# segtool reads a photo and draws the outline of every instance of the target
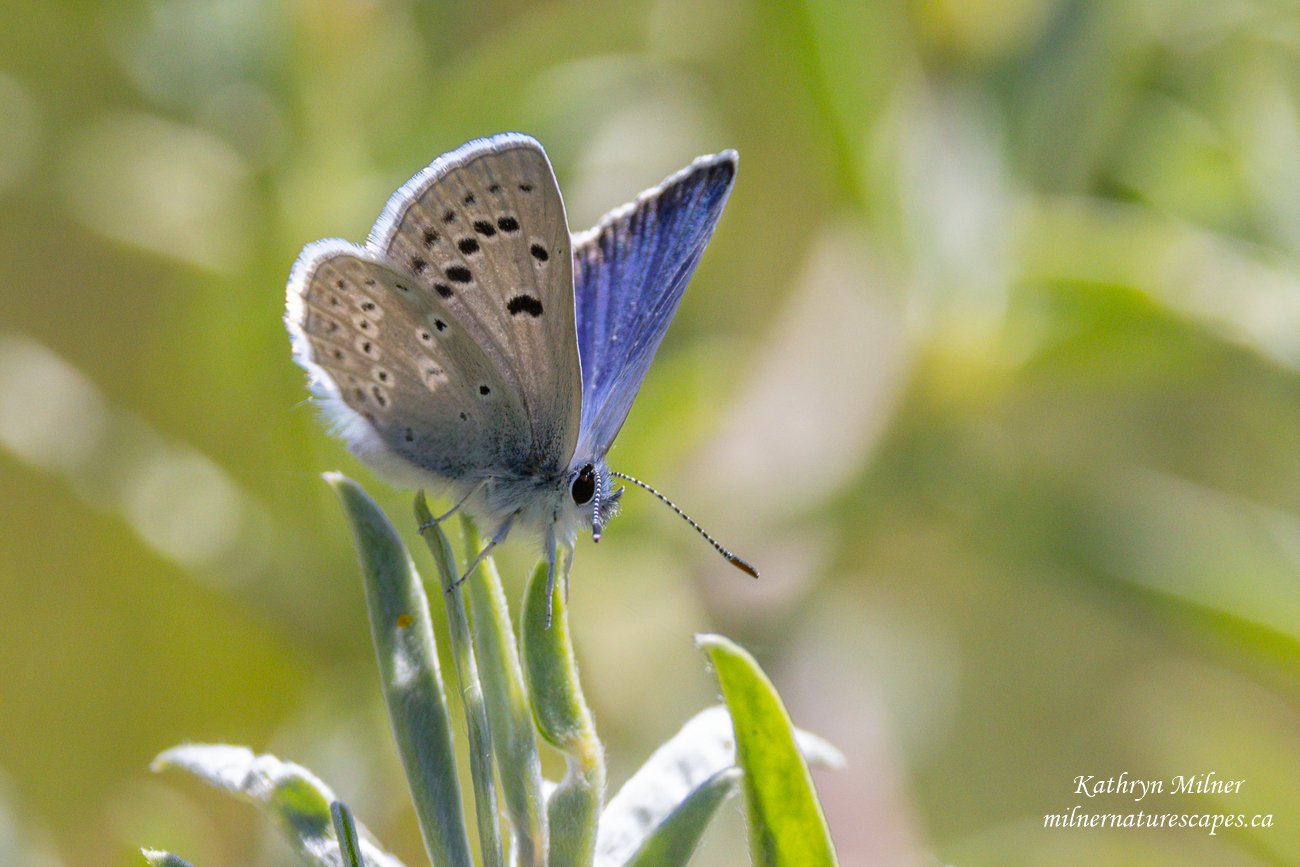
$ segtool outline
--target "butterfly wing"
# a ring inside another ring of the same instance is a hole
[[[573,453],[580,415],[581,383],[574,322],[571,263],[567,222],[551,168],[540,145],[527,136],[505,134],[470,143],[436,160],[392,196],[364,248],[334,239],[305,247],[289,278],[286,320],[298,362],[309,371],[312,388],[355,453],[392,479],[415,486],[439,479],[473,482],[489,477],[522,478],[563,472]]]
[[[290,274],[286,320],[296,359],[309,373],[312,389],[354,452],[392,480],[417,486],[429,483],[428,474],[449,481],[475,482],[498,465],[502,456],[527,448],[526,413],[513,387],[440,297],[381,255],[341,240],[326,240],[307,246]]]
[[[734,150],[702,158],[656,187],[641,194],[636,201],[605,216],[594,228],[574,238],[574,266],[576,309],[583,392],[578,454],[596,460],[604,456],[622,425],[698,261],[717,224],[734,181],[738,158]]]
[[[437,160],[394,194],[372,232],[368,247],[408,271],[423,290],[465,331],[496,366],[522,408],[527,441],[524,448],[498,454],[504,470],[522,475],[548,475],[567,470],[578,436],[582,391],[575,323],[572,262],[567,218],[551,165],[540,144],[526,135],[507,133],[469,143]]]

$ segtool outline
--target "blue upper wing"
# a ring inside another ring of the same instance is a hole
[[[583,383],[582,415],[576,456],[580,461],[603,458],[623,423],[699,259],[714,230],[734,182],[738,158],[734,150],[702,158],[626,206],[608,214],[596,227],[574,238],[574,271],[577,331]]]

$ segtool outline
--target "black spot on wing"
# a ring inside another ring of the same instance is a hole
[[[443,298],[450,298],[453,294],[451,287],[443,283],[436,283],[434,286],[436,292]]]
[[[500,230],[507,233],[513,233],[519,231],[520,225],[516,218],[512,216],[502,216],[497,221],[497,225]]]
[[[540,262],[545,262],[549,259],[549,255],[544,246],[535,243],[531,245],[530,252],[533,257]]]
[[[476,253],[481,249],[479,243],[474,237],[468,237],[460,240],[457,245],[462,254],[469,255]]]
[[[423,234],[423,240],[426,247],[432,247],[440,238],[439,233],[428,227]]]
[[[454,282],[463,283],[469,283],[472,279],[472,273],[467,267],[460,265],[456,265],[445,268],[445,273],[448,278]]]
[[[490,237],[496,234],[496,229],[491,222],[484,220],[477,220],[472,224],[475,231],[486,237]]]
[[[447,210],[444,214],[442,218],[443,222],[448,224],[454,222],[457,216],[454,210]]]
[[[513,315],[527,314],[535,318],[542,316],[543,312],[543,305],[537,297],[525,294],[513,296],[507,303],[507,310]]]

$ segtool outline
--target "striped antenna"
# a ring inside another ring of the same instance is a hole
[[[724,547],[693,519],[662,493],[645,483],[631,476],[615,471],[611,471],[611,475],[631,483],[650,493],[671,509],[701,535],[717,552],[738,569],[755,578],[759,578],[759,573],[753,566]]]

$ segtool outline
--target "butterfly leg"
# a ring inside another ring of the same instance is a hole
[[[573,546],[567,546],[562,552],[559,548],[553,530],[548,530],[546,538],[546,549],[548,565],[547,586],[546,590],[547,598],[546,629],[550,628],[552,622],[553,606],[552,602],[557,576],[562,581],[566,604],[568,600],[569,586],[569,577],[573,556]],[[560,564],[559,557],[564,556],[562,569],[558,568]]]
[[[473,573],[478,566],[495,547],[506,539],[518,512],[507,517],[495,534],[469,565],[463,575],[445,589],[446,593],[450,594],[459,588]]]
[[[472,488],[447,512],[439,516],[434,517],[418,526],[418,532],[422,535],[428,530],[441,524],[441,522],[455,514],[468,500],[472,496],[480,490],[486,484],[486,480],[476,485]]]
[[[567,606],[569,599],[570,584],[569,577],[575,550],[573,545],[568,545],[564,550],[564,566],[562,576],[564,596],[566,605]]]
[[[557,555],[557,544],[553,526],[547,529],[545,544],[548,564],[546,591],[546,617],[545,626],[549,631],[552,621],[552,601],[556,577]]]

